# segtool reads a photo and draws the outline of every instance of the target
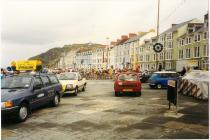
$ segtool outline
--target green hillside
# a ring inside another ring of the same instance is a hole
[[[87,44],[79,44],[65,45],[62,47],[56,47],[49,50],[45,52],[38,55],[34,56],[28,59],[31,60],[41,60],[43,64],[43,66],[52,67],[58,62],[61,57],[62,54],[65,53],[69,52],[69,51],[78,49],[93,48],[98,48],[103,46],[100,44],[91,44],[85,43]]]

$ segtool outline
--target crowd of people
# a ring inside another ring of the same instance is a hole
[[[123,69],[111,69],[113,68],[105,69],[101,68],[100,70],[100,68],[96,69],[95,68],[91,69],[85,69],[81,68],[83,69],[61,69],[53,70],[53,73],[57,74],[65,72],[79,72],[82,76],[83,77],[84,77],[89,80],[99,80],[110,79],[114,79],[116,74],[118,73],[125,72],[131,72],[134,70],[125,68]],[[136,69],[134,72],[138,72]]]
[[[51,73],[58,74],[66,72],[78,72],[84,77],[89,80],[99,80],[110,79],[114,79],[116,74],[123,72],[134,72],[141,73],[139,69],[140,68],[136,68],[136,70],[134,70],[126,68],[121,69],[117,68],[115,69],[111,68],[107,69],[100,68],[96,69],[97,68],[87,69],[82,68],[80,69],[75,69],[70,68],[66,69],[52,69],[46,70]],[[12,74],[12,72],[10,72],[2,68],[1,69],[1,79],[7,76]],[[179,72],[181,76],[185,75],[186,71],[189,71],[189,68],[186,69],[184,66],[181,72]],[[143,74],[148,72],[146,71],[147,72],[142,72]]]

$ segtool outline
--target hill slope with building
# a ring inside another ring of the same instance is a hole
[[[87,48],[91,48],[91,49],[95,48],[99,48],[105,45],[99,44],[94,44],[86,43],[84,44],[77,44],[65,45],[62,47],[57,47],[50,49],[49,50],[45,52],[29,58],[29,60],[41,60],[43,64],[43,66],[52,67],[54,67],[57,62],[58,64],[58,62],[62,56],[71,51],[87,49]]]

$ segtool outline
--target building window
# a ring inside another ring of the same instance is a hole
[[[183,59],[183,50],[179,50],[179,59]]]
[[[209,50],[207,45],[204,45],[203,51],[203,55],[204,57],[208,57],[209,55]]]
[[[172,48],[173,46],[173,45],[172,41],[168,41],[170,42],[167,42],[167,46],[168,48]]]
[[[192,38],[188,37],[186,39],[186,45],[190,44],[191,43],[191,39]]]
[[[194,31],[192,27],[190,28],[188,28],[188,34],[192,33]]]
[[[156,54],[153,54],[153,59],[155,62],[156,58]]]
[[[168,40],[172,39],[172,33],[170,33],[166,35],[166,39]]]
[[[201,39],[201,35],[199,33],[197,36],[197,41],[199,42]]]
[[[140,56],[140,61],[143,61],[143,56]]]
[[[149,57],[150,59],[149,55],[146,55],[146,61],[149,61]]]
[[[207,32],[204,32],[203,37],[203,39],[207,39]]]
[[[188,40],[188,44],[191,44],[191,37],[189,37]]]
[[[190,58],[190,48],[187,48],[186,51],[185,55],[186,53],[186,56],[185,58]]]
[[[194,36],[195,40],[195,42],[199,42],[201,40],[201,36],[202,35],[198,34]]]
[[[184,46],[184,39],[182,39],[181,42],[181,46]]]
[[[194,57],[199,57],[200,55],[199,46],[196,46],[194,49]]]

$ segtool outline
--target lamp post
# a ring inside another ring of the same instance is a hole
[[[107,42],[106,48],[107,54],[107,67],[106,67],[108,70],[108,65],[109,63],[108,61],[109,57],[109,53],[108,55],[109,51],[109,48],[110,50],[109,45],[109,37],[106,38]]]
[[[158,0],[158,9],[157,22],[157,43],[159,39],[159,14],[160,4],[160,0]],[[156,70],[158,70],[158,53],[156,51]]]

